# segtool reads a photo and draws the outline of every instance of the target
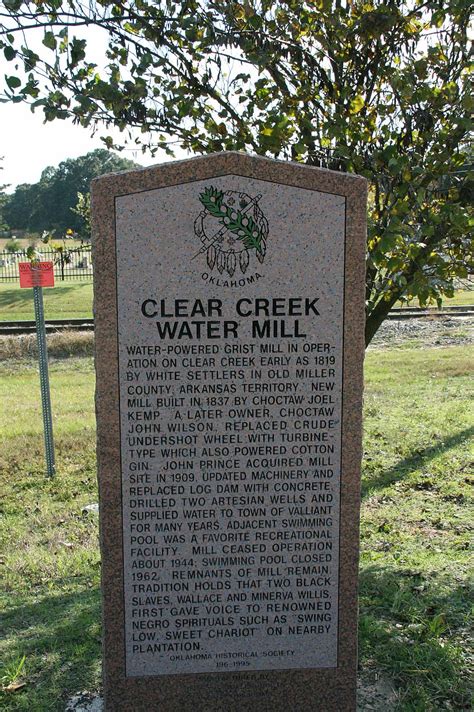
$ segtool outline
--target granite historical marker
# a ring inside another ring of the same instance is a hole
[[[93,197],[98,443],[103,573],[106,710],[355,710],[356,608],[363,340],[366,183],[360,177],[233,153],[223,153],[100,178],[93,183]]]

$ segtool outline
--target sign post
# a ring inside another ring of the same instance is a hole
[[[34,303],[38,350],[42,407],[47,475],[52,478],[55,474],[55,461],[51,403],[45,326],[42,287],[54,286],[54,271],[52,262],[39,262],[35,263],[19,263],[20,279],[20,288],[33,288]]]

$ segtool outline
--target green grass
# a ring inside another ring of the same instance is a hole
[[[360,663],[363,671],[377,671],[391,680],[398,690],[398,710],[420,712],[469,709],[469,529],[473,519],[468,507],[469,490],[474,481],[469,439],[473,432],[472,402],[473,348],[451,347],[444,349],[409,349],[371,350],[366,359],[365,434],[361,544],[360,619]],[[91,358],[56,360],[50,365],[58,468],[57,478],[51,482],[44,478],[38,378],[34,361],[6,361],[0,365],[1,434],[0,467],[3,472],[3,522],[1,528],[5,590],[4,600],[1,684],[26,683],[15,692],[3,692],[4,709],[26,712],[63,711],[66,698],[81,690],[100,689],[100,621],[99,560],[96,516],[82,514],[83,506],[97,500],[95,478],[93,396],[93,370]]]
[[[24,237],[17,237],[17,243],[21,249],[27,248],[31,243],[39,241],[41,237],[39,233],[32,233]],[[11,241],[12,237],[0,237],[0,252],[6,251],[6,245]]]
[[[460,289],[455,292],[455,293],[453,298],[445,298],[443,301],[443,306],[453,306],[460,305],[458,306],[471,305],[474,303],[474,290]],[[415,307],[419,305],[418,301],[419,300],[415,299],[409,303],[410,304],[397,302],[396,307],[411,306]],[[431,304],[430,307],[434,309],[437,305],[435,304]]]
[[[26,656],[20,680],[27,682],[24,689],[2,695],[5,709],[38,711],[63,710],[69,692],[97,687],[100,674],[100,606],[99,583],[100,560],[97,543],[97,516],[82,514],[83,506],[97,501],[95,465],[95,430],[93,410],[93,360],[84,358],[58,361],[51,365],[51,377],[58,476],[52,481],[44,477],[42,429],[40,413],[38,375],[34,361],[5,361],[1,368],[0,399],[5,406],[0,424],[3,439],[0,457],[0,469],[3,473],[3,525],[0,530],[2,543],[5,595],[2,618],[7,635],[2,653],[5,669],[0,678],[5,688],[11,682],[17,661]]]
[[[91,282],[82,282],[78,283],[70,282],[58,283],[56,287],[43,289],[45,316],[46,320],[66,318],[92,318],[92,293],[93,287]],[[0,284],[0,321],[29,320],[34,319],[33,289],[21,289],[15,284]]]
[[[363,665],[385,668],[401,690],[400,710],[469,709],[469,700],[466,689],[469,643],[469,544],[472,539],[472,522],[473,450],[474,420],[472,406],[474,360],[472,347],[438,349],[372,351],[367,360],[367,384],[365,396],[365,452],[363,486],[360,606],[361,653]]]
[[[447,299],[442,303],[446,306],[463,305],[472,305],[474,302],[474,290],[459,290],[455,292],[454,298]]]

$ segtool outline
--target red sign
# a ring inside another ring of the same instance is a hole
[[[38,286],[43,287],[54,287],[54,269],[53,262],[38,262],[33,264],[29,262],[23,262],[19,264],[20,288],[29,288]]]

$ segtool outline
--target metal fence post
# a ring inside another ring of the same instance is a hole
[[[38,347],[40,379],[43,422],[44,430],[45,452],[47,471],[49,477],[55,476],[55,461],[50,390],[45,326],[44,315],[42,287],[33,287],[35,315]]]

